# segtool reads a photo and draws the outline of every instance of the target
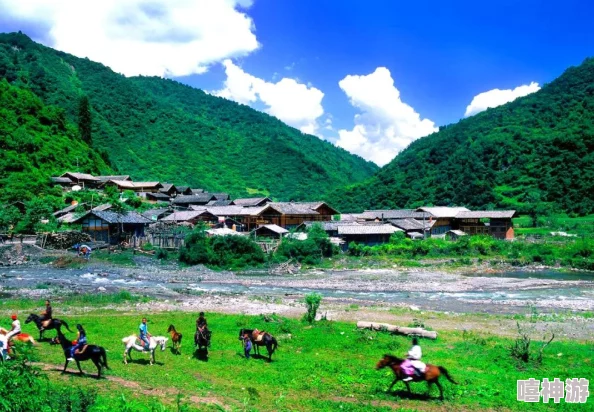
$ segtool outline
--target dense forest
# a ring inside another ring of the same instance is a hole
[[[421,205],[455,205],[485,208],[504,207],[530,213],[535,208],[552,211],[556,209],[579,214],[594,213],[594,60],[590,58],[578,67],[572,67],[561,76],[535,93],[496,108],[490,109],[452,125],[440,128],[438,132],[414,142],[368,181],[335,191],[327,199],[342,211],[356,211],[367,208],[415,207]]]
[[[203,188],[213,192],[226,191],[236,196],[255,194],[269,195],[280,200],[308,200],[319,199],[332,189],[369,178],[378,168],[373,164],[314,136],[304,134],[273,117],[228,100],[214,96],[171,80],[151,77],[126,78],[97,63],[48,48],[36,43],[21,33],[0,34],[0,76],[14,87],[28,90],[41,98],[44,103],[63,109],[67,120],[79,126],[79,137],[101,151],[106,151],[114,168],[120,172],[131,175],[135,180],[155,180]],[[80,172],[93,172],[90,164],[80,168]],[[90,117],[80,114],[86,103]]]
[[[64,110],[45,104],[31,92],[11,85],[4,79],[0,79],[0,150],[2,154],[0,158],[0,202],[8,201],[26,200],[46,194],[60,194],[61,188],[56,191],[48,186],[50,176],[61,173],[65,170],[74,170],[78,162],[78,167],[93,173],[106,173],[112,171],[99,154],[79,139],[79,132],[76,126],[68,122]]]

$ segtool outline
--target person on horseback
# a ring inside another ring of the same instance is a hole
[[[139,336],[140,341],[144,343],[145,349],[145,350],[149,350],[150,348],[150,340],[149,340],[151,336],[148,332],[147,319],[143,318],[139,328],[140,333]]]
[[[12,322],[11,329],[8,333],[7,332],[6,339],[7,343],[15,336],[21,333],[21,326],[16,314],[12,314],[11,317]]]
[[[196,326],[197,332],[199,332],[208,342],[210,346],[210,332],[208,328],[207,320],[206,320],[204,312],[200,312],[198,317],[196,321]]]
[[[415,336],[412,341],[412,346],[408,353],[403,367],[407,367],[406,362],[414,369],[414,374],[417,376],[421,376],[425,371],[426,365],[422,362],[420,360],[422,356],[422,352],[417,338]],[[412,376],[408,376],[402,380],[405,382],[411,381],[413,378]]]
[[[88,345],[87,346],[87,341],[86,332],[80,323],[76,325],[78,331],[76,341],[75,339],[76,344],[72,344],[70,356],[67,361],[75,361],[74,357],[78,354],[82,354],[86,349]]]
[[[45,307],[46,305],[45,311],[41,313],[41,326],[40,331],[43,331],[45,327],[47,327],[49,323],[53,319],[52,314],[52,309],[51,304],[49,300],[45,300]]]

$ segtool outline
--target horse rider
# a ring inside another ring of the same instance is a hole
[[[207,321],[205,317],[205,316],[204,312],[200,312],[198,317],[196,321],[196,328],[199,333],[206,339],[208,339],[208,333],[209,333]]]
[[[45,300],[45,307],[46,305],[45,311],[41,313],[41,326],[40,330],[44,330],[44,328],[48,326],[52,319],[52,309],[51,304],[49,300]]]
[[[73,342],[73,346],[71,348],[70,356],[67,361],[74,361],[75,355],[79,355],[83,353],[86,349],[88,345],[87,346],[87,341],[86,332],[81,324],[77,324],[76,327],[78,331],[76,340],[75,341],[76,343]]]
[[[7,343],[15,336],[21,333],[21,326],[20,322],[17,317],[17,315],[13,313],[11,316],[12,323],[11,328],[11,330],[7,333],[6,338]]]
[[[415,336],[412,341],[412,346],[407,355],[406,359],[414,369],[417,376],[421,376],[425,372],[426,364],[420,361],[422,356],[422,352],[417,338]],[[408,376],[402,380],[406,382],[413,380],[413,376]]]
[[[150,348],[150,340],[151,336],[148,332],[147,319],[143,318],[141,323],[139,327],[139,332],[140,330],[139,337],[140,341],[144,343],[145,349],[145,350],[149,350]]]

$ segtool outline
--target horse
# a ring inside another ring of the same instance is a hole
[[[131,352],[131,348],[139,352],[150,353],[150,365],[153,365],[155,361],[155,350],[159,344],[161,351],[165,351],[166,341],[167,343],[168,338],[160,336],[152,336],[149,340],[149,351],[145,350],[144,346],[137,345],[136,343],[137,335],[132,335],[122,339],[125,346],[124,357],[124,363],[128,365],[128,356],[132,361]]]
[[[261,340],[255,340],[253,334],[254,330],[248,329],[241,329],[239,333],[239,339],[241,340],[246,332],[247,333],[251,341],[255,351],[257,355],[260,355],[259,346],[266,346],[268,354],[268,361],[271,362],[271,357],[274,352],[278,346],[278,342],[270,333],[266,332],[261,332],[262,337]]]
[[[414,375],[412,382],[427,381],[428,385],[428,389],[430,392],[431,385],[435,383],[439,389],[440,393],[440,399],[443,400],[443,388],[439,381],[439,377],[442,375],[446,377],[452,383],[457,384],[449,374],[447,370],[443,367],[429,364],[426,365],[425,373],[421,376]],[[390,367],[394,373],[395,377],[394,380],[388,389],[388,393],[390,391],[396,382],[402,380],[408,376],[401,367],[401,365],[405,360],[388,354],[386,354],[376,365],[377,370],[381,369],[385,367]],[[409,382],[405,381],[408,392],[411,393]]]
[[[102,367],[109,369],[107,362],[106,351],[103,347],[95,345],[87,345],[85,350],[81,353],[74,354],[74,359],[81,375],[85,374],[84,373],[81,368],[80,363],[82,361],[92,360],[97,368],[98,373],[97,378],[101,378]],[[60,345],[62,347],[65,358],[65,364],[62,373],[65,373],[69,362],[68,358],[71,358],[71,351],[73,344],[63,334],[59,325],[57,331]]]
[[[31,322],[35,323],[40,333],[39,337],[39,341],[43,340],[43,335],[45,330],[58,329],[63,325],[65,326],[68,331],[72,333],[72,332],[69,328],[68,324],[63,320],[55,318],[51,319],[47,327],[43,327],[43,321],[39,315],[32,313],[27,317],[25,323],[27,324]]]
[[[35,345],[36,345],[36,341],[34,339],[30,334],[24,333],[20,333],[12,337],[12,340],[24,343],[29,343]],[[7,335],[10,331],[0,327],[0,334],[3,335]]]
[[[170,324],[170,325],[167,331],[170,334],[172,342],[174,352],[178,354],[178,355],[181,354],[180,349],[183,335],[182,334],[177,332],[173,324]]]
[[[196,346],[198,351],[202,351],[203,349],[202,348],[207,351],[207,349],[210,345],[210,342],[212,333],[209,329],[204,333],[199,330],[196,330],[196,332],[194,336],[194,340],[195,346]]]

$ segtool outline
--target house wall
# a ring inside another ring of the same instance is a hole
[[[369,234],[367,235],[345,235],[341,237],[345,240],[347,245],[352,242],[363,244],[368,246],[372,246],[382,244],[389,242],[391,235],[389,234]]]
[[[103,220],[98,218],[94,216],[89,216],[82,221],[82,231],[89,234],[94,241],[101,241],[108,242],[110,235],[110,227],[108,223]]]
[[[513,223],[511,219],[490,219],[489,225],[487,225],[479,219],[461,219],[456,222],[455,228],[463,231],[469,235],[490,235],[495,238],[500,239],[513,239],[514,237]]]
[[[450,230],[452,229],[452,225],[451,220],[450,218],[434,218],[435,222],[431,228],[430,233],[431,236],[436,235],[440,235],[444,234]]]

